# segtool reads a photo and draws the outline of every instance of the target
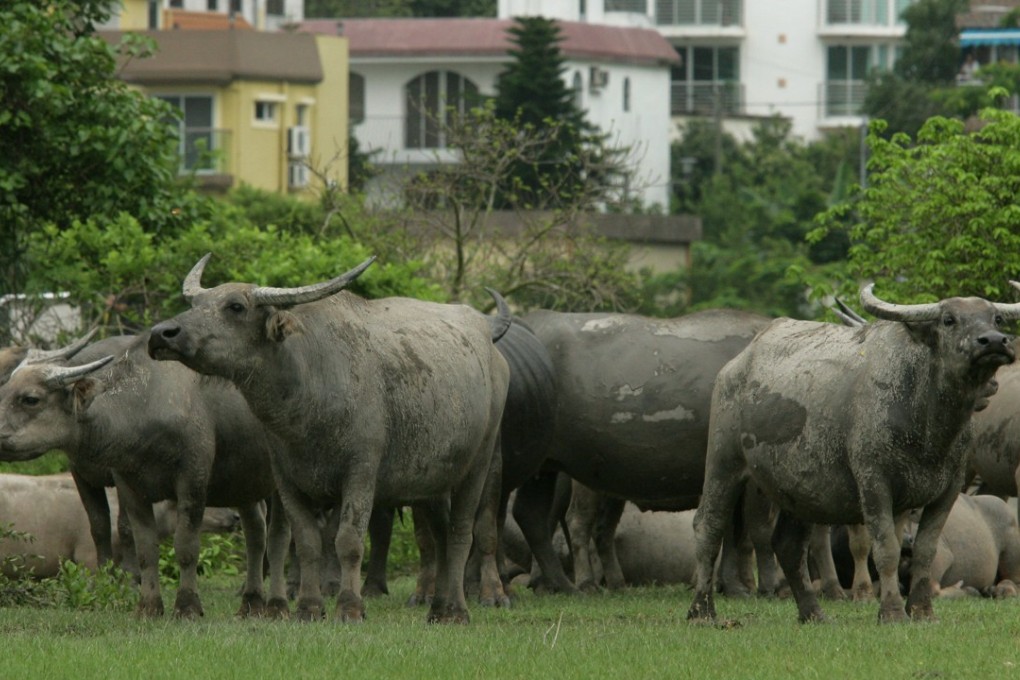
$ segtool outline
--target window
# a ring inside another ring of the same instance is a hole
[[[673,68],[671,79],[671,110],[674,115],[694,113],[704,115],[714,114],[717,105],[726,113],[739,113],[742,109],[739,81],[739,47],[687,46],[675,48],[682,59],[682,66]]]
[[[215,12],[219,10],[218,4],[218,0],[207,0],[207,10]]]
[[[241,14],[243,11],[242,4],[242,0],[230,0],[230,14]]]
[[[179,153],[181,160],[181,171],[212,172],[216,170],[216,160],[212,153],[220,150],[217,140],[216,130],[213,128],[214,112],[212,95],[160,95],[156,97],[167,102],[181,111],[181,116],[176,122],[178,126],[178,135]]]
[[[155,30],[159,28],[160,4],[158,0],[149,0],[148,5],[148,30]]]
[[[256,100],[254,104],[254,122],[270,125],[275,124],[277,119],[277,113],[278,105],[275,101]]]
[[[623,112],[630,112],[630,101],[631,97],[630,84],[630,78],[625,78],[623,82]]]
[[[454,123],[458,115],[462,114],[479,100],[478,88],[472,81],[453,71],[431,71],[415,78],[405,88],[406,108],[405,144],[407,148],[446,148],[446,142],[444,129]]]
[[[573,92],[574,103],[577,108],[583,110],[583,79],[581,73],[575,70],[572,80],[571,88]]]
[[[620,12],[633,12],[643,14],[647,12],[647,0],[605,0],[604,11],[609,12],[619,11]]]
[[[826,9],[826,21],[830,24],[855,24],[885,26],[903,23],[901,16],[903,11],[912,4],[914,0],[827,0]]]
[[[183,0],[169,0],[169,8],[182,9],[183,7]]]
[[[656,23],[660,25],[704,25],[737,26],[742,24],[742,0],[655,0]]]
[[[365,81],[364,76],[351,72],[349,76],[349,123],[352,125],[359,124],[365,120]]]
[[[266,13],[269,15],[283,16],[285,13],[284,0],[266,0]]]
[[[873,69],[885,70],[891,67],[889,60],[889,47],[885,45],[837,45],[828,47],[825,92],[825,112],[827,116],[846,116],[859,114],[866,92],[866,78]]]

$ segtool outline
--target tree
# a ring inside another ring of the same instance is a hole
[[[147,97],[116,78],[115,50],[93,32],[95,24],[109,17],[109,0],[21,0],[0,4],[0,149],[0,293],[22,291],[27,273],[24,257],[27,237],[47,225],[65,228],[77,220],[129,212],[150,230],[157,231],[174,221],[174,185],[177,169],[175,132],[166,121],[171,112],[165,103]],[[137,52],[145,46],[131,41],[127,49]]]
[[[307,0],[305,4],[305,14],[309,17],[337,18],[374,17],[494,17],[496,13],[496,0]]]
[[[814,240],[836,230],[844,230],[852,242],[845,279],[836,288],[816,281],[816,295],[837,292],[855,301],[859,284],[872,279],[883,298],[905,303],[930,302],[952,296],[974,295],[1000,301],[1011,297],[1007,279],[1020,277],[1020,209],[1015,202],[1020,186],[1020,119],[1015,114],[990,108],[981,113],[983,126],[974,133],[966,132],[962,121],[938,117],[928,120],[914,140],[902,133],[885,140],[883,122],[873,122],[868,141],[872,148],[868,186],[855,195],[856,200],[833,207],[820,216],[818,227],[810,236]]]
[[[968,8],[970,0],[920,0],[903,11],[903,18],[907,25],[904,47],[891,72],[875,72],[869,78],[868,89],[862,109],[870,118],[886,120],[889,124],[886,129],[889,134],[902,131],[913,136],[925,121],[932,116],[950,113],[943,104],[946,89],[955,89],[955,78],[960,62],[956,16]]]
[[[569,178],[578,191],[593,181],[602,185],[608,194],[613,190],[624,190],[629,180],[624,168],[619,159],[627,154],[628,150],[608,148],[607,138],[585,119],[584,113],[577,105],[574,91],[563,81],[566,61],[558,45],[562,39],[560,28],[554,20],[541,17],[518,17],[508,32],[515,47],[508,50],[513,59],[497,80],[494,112],[497,117],[525,130],[555,129],[556,133],[542,149],[542,155],[515,163],[512,174],[517,179],[509,194],[500,195],[500,202],[539,205],[551,182],[564,187],[564,177]],[[570,187],[560,190],[560,196],[569,200]]]

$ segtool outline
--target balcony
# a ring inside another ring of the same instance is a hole
[[[179,151],[181,162],[179,173],[183,175],[193,175],[201,188],[208,189],[225,190],[233,184],[230,162],[232,150],[230,130],[205,127],[184,127]]]
[[[821,85],[822,92],[821,100],[823,108],[823,117],[828,118],[851,117],[857,117],[861,115],[861,111],[867,91],[867,86],[865,80],[829,80]]]
[[[740,83],[731,81],[672,81],[671,86],[671,115],[691,115],[710,116],[716,114],[717,108],[721,115],[738,115],[743,113],[744,88]]]
[[[742,0],[655,0],[655,23],[660,26],[714,26],[719,27],[738,26],[742,25]]]

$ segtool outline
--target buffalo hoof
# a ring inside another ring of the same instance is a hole
[[[325,614],[322,600],[303,599],[299,601],[295,613],[294,618],[299,621],[304,622],[311,622],[320,621],[325,618]]]
[[[502,594],[495,594],[491,596],[479,598],[479,604],[484,607],[492,607],[511,608],[511,598],[504,593]]]
[[[140,600],[136,610],[136,615],[141,618],[161,618],[164,614],[164,605],[162,599],[158,597],[148,600]]]
[[[336,610],[336,616],[342,623],[362,623],[365,619],[365,606],[362,598],[352,592],[348,591],[342,593],[338,596]]]
[[[832,601],[844,601],[848,599],[847,593],[838,582],[827,582],[821,584],[820,593],[825,599]]]
[[[378,597],[389,594],[388,587],[385,582],[370,581],[366,581],[362,588],[362,597]]]
[[[827,617],[821,609],[816,607],[803,612],[798,612],[798,619],[800,623],[810,624],[819,623],[827,623],[828,621]]]
[[[704,593],[696,593],[694,601],[692,603],[687,615],[687,619],[690,623],[699,624],[714,624],[716,617],[716,613],[713,600],[710,596]]]
[[[442,611],[430,610],[426,621],[431,624],[435,623],[442,624],[467,624],[471,621],[468,611],[462,607],[450,607],[443,607]]]
[[[432,604],[433,596],[415,592],[407,600],[406,607],[414,607]]]
[[[329,581],[322,583],[321,590],[323,597],[334,597],[339,595],[341,591],[340,581]]]
[[[277,597],[275,598],[271,598],[266,606],[266,617],[274,619],[290,619],[290,613],[289,607],[287,599]]]
[[[261,617],[266,614],[266,603],[262,593],[254,592],[256,593],[246,593],[242,594],[241,605],[235,616],[240,618]]]
[[[745,599],[752,597],[752,591],[747,588],[743,583],[735,583],[733,584],[724,584],[722,587],[721,594],[728,598]]]
[[[855,602],[872,602],[875,598],[874,588],[870,582],[868,583],[859,585],[853,588],[851,600]]]
[[[598,584],[591,580],[586,580],[581,583],[577,585],[577,589],[581,592],[587,594],[592,594],[601,592],[601,588]]]
[[[893,606],[886,606],[884,605],[880,607],[878,617],[879,623],[903,623],[909,620],[903,607],[899,605]]]
[[[1012,580],[1004,579],[991,588],[991,597],[998,599],[1018,597],[1018,587]]]
[[[189,590],[187,591],[178,591],[175,601],[174,608],[174,617],[184,619],[190,619],[204,616],[204,611],[201,602],[197,593]]]

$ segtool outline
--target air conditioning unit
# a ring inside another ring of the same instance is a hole
[[[300,189],[308,186],[309,182],[309,170],[306,164],[301,161],[291,161],[288,165],[288,186],[292,189]]]
[[[591,92],[596,92],[607,86],[609,81],[609,72],[597,66],[591,66],[589,72],[589,88]]]
[[[294,126],[288,129],[288,156],[296,158],[302,158],[307,157],[310,153],[310,130],[305,126]]]

